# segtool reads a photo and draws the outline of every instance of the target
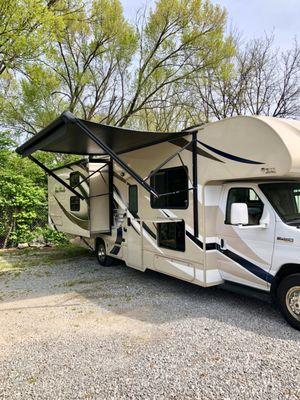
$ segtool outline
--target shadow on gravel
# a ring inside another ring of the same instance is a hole
[[[277,310],[271,305],[260,300],[218,289],[217,287],[209,288],[203,288],[150,270],[143,273],[121,265],[106,268],[100,267],[93,257],[87,257],[52,265],[36,267],[32,269],[27,269],[14,276],[11,272],[1,273],[0,278],[0,312],[34,308],[74,307],[82,304],[79,300],[83,298],[113,313],[153,324],[162,324],[177,320],[192,319],[207,319],[208,323],[214,321],[220,325],[225,324],[269,338],[276,338],[300,342],[300,334],[287,325]],[[39,305],[14,304],[10,302],[50,296],[66,293],[66,299],[54,304],[47,305],[43,298],[43,304]]]

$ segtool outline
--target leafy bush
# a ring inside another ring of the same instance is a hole
[[[46,176],[42,169],[26,158],[22,158],[16,154],[14,150],[16,143],[11,139],[12,133],[4,131],[0,133],[0,247],[6,247],[13,246],[23,242],[30,242],[34,240],[39,236],[43,236],[45,243],[62,244],[67,242],[65,235],[56,231],[51,230],[47,225],[48,221],[47,210],[47,181]],[[59,158],[56,155],[47,153],[39,153],[38,158],[50,168],[67,163],[75,157],[66,155]]]
[[[37,226],[44,226],[47,222],[46,181],[45,174],[40,169],[27,159],[23,159],[16,154],[11,148],[16,145],[9,137],[9,132],[2,132],[0,138],[0,237],[0,246],[5,247],[18,244],[18,243],[31,241],[34,237],[34,231]]]
[[[68,240],[65,234],[61,232],[56,231],[47,226],[46,226],[42,228],[38,228],[35,233],[36,237],[41,236],[42,236],[45,242],[45,243],[49,243],[57,245],[61,245],[69,243],[68,242]]]
[[[0,188],[0,231],[2,234],[3,247],[16,244],[22,242],[28,242],[34,238],[33,231],[37,224],[45,224],[47,221],[47,214],[46,195],[45,188],[38,186],[29,178],[23,175],[13,173],[16,171],[9,171],[6,169],[0,171],[0,179],[1,183]]]

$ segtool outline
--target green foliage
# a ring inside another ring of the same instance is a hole
[[[46,213],[47,207],[46,202],[45,177],[39,168],[38,168],[27,159],[22,159],[9,149],[13,143],[9,138],[7,131],[1,135],[0,146],[0,238],[2,238],[2,246],[4,247],[24,241],[30,241],[34,236],[32,232],[37,222],[46,222]]]
[[[37,237],[42,236],[46,244],[63,245],[68,243],[68,240],[65,234],[61,232],[54,230],[47,226],[43,227],[39,227],[35,230],[34,234],[34,238],[39,238]]]
[[[0,213],[1,217],[0,228],[0,236],[4,237],[3,247],[6,247],[9,243],[14,244],[21,242],[26,242],[33,239],[33,235],[32,231],[38,219],[46,215],[46,207],[45,190],[34,183],[32,179],[16,171],[3,168],[0,172]]]
[[[61,30],[63,20],[55,14],[52,9],[47,6],[47,2],[43,0],[0,0],[0,75],[5,71],[9,71],[15,68],[20,69],[24,62],[33,59],[47,49],[47,42],[55,37],[55,32]]]
[[[47,225],[47,180],[44,172],[27,158],[20,158],[14,151],[16,144],[10,137],[11,132],[2,132],[0,136],[0,241],[0,247],[5,247],[17,244],[23,242],[30,242],[42,235],[46,243],[61,244],[66,243],[67,240],[64,234],[51,230]],[[57,158],[54,154],[40,153],[37,157],[50,168],[58,165],[67,163],[78,156],[64,156]]]

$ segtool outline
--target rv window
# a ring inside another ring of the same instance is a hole
[[[157,224],[158,238],[158,246],[165,248],[185,252],[185,225],[184,221],[179,221],[181,222],[177,222],[159,223]]]
[[[80,198],[77,196],[71,196],[70,199],[70,210],[73,211],[80,211]]]
[[[249,225],[259,225],[260,221],[263,211],[264,205],[256,193],[252,188],[233,188],[229,190],[227,201],[226,212],[226,216],[225,223],[230,225],[231,214],[230,216],[231,210],[231,205],[234,203],[246,203],[248,207]]]
[[[168,209],[188,209],[188,171],[187,167],[183,166],[178,167],[163,169],[159,170],[156,174],[151,177],[150,184],[156,191],[159,194],[165,194],[157,198],[151,194],[151,207],[157,209],[165,208]]]
[[[284,222],[290,225],[299,227],[300,215],[300,186],[299,182],[293,181],[295,182],[277,182],[260,184],[259,186],[277,212]]]
[[[138,190],[137,185],[130,185],[129,188],[129,212],[133,215],[137,214],[138,210]]]
[[[77,186],[79,184],[80,180],[80,175],[78,171],[76,171],[71,173],[70,174],[70,186],[73,187]]]

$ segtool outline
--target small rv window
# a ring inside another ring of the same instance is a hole
[[[227,201],[226,212],[226,216],[225,223],[230,225],[231,215],[231,205],[234,203],[246,203],[248,208],[249,225],[259,225],[260,221],[263,211],[264,205],[256,193],[252,188],[233,188],[229,190]]]
[[[163,208],[170,209],[188,209],[188,172],[187,167],[183,166],[178,167],[170,168],[160,170],[155,174],[151,177],[150,184],[156,191],[159,195],[160,194],[164,195],[158,198],[151,194],[151,207],[155,209],[159,209]]]
[[[70,174],[70,186],[73,187],[77,186],[79,184],[80,180],[80,175],[78,171],[76,171],[71,173]]]
[[[185,225],[184,221],[179,221],[181,222],[177,222],[159,223],[157,224],[158,238],[158,246],[165,248],[185,252]]]
[[[130,185],[129,188],[129,212],[134,215],[137,214],[138,210],[138,190],[137,185]]]
[[[80,211],[80,198],[77,196],[71,196],[70,199],[70,210],[73,211]]]

